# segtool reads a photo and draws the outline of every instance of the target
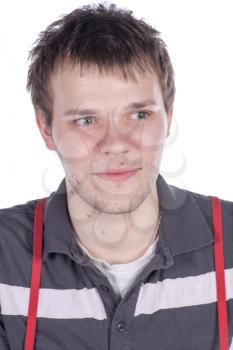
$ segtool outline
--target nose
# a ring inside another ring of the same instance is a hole
[[[103,137],[99,143],[99,151],[104,154],[119,154],[126,153],[129,151],[130,147],[130,140],[129,135],[123,133],[123,130],[116,124],[115,120],[110,120],[112,121],[108,121],[108,123],[104,132],[104,136]]]

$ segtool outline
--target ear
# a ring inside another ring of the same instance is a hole
[[[45,143],[47,148],[51,150],[55,150],[56,149],[55,145],[53,141],[52,134],[52,125],[49,129],[47,125],[46,125],[43,113],[41,110],[37,110],[36,113],[36,122],[39,129],[41,135],[44,140]]]
[[[167,117],[167,130],[166,139],[170,134],[170,128],[172,120],[173,114],[173,105],[171,105],[168,110]]]

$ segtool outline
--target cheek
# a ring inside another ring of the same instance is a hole
[[[164,142],[166,134],[166,126],[163,120],[162,119],[158,119],[158,120],[153,121],[153,123],[149,123],[145,125],[141,132],[140,137],[138,141],[141,146],[142,151],[146,151],[150,153],[157,152],[159,152],[163,147]]]
[[[85,138],[79,134],[72,128],[66,128],[68,129],[58,130],[54,133],[54,139],[57,149],[60,154],[62,158],[72,161],[79,161],[86,160],[86,158],[90,158],[91,154],[93,153],[92,148],[93,150],[93,143],[92,143],[86,138]]]
[[[90,140],[79,135],[75,129],[71,130],[66,128],[66,130],[61,130],[55,129],[53,135],[54,141],[56,145],[56,150],[63,166],[65,172],[68,176],[73,178],[79,181],[86,181],[91,170],[94,157],[94,152],[93,141],[91,144]]]
[[[144,175],[150,177],[154,175],[155,171],[157,172],[160,164],[163,150],[164,142],[166,135],[166,120],[158,118],[158,119],[149,124],[149,122],[142,130],[139,142],[144,165],[144,169],[147,175]]]

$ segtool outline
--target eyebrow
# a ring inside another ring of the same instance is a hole
[[[62,116],[63,117],[77,115],[92,115],[98,112],[98,110],[94,109],[85,109],[71,108],[63,113]],[[144,101],[138,102],[134,102],[129,104],[124,108],[125,110],[138,109],[150,106],[157,106],[157,102],[151,99],[149,99]]]

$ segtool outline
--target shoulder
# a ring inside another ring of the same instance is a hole
[[[173,185],[169,185],[172,190],[175,193],[175,197],[179,199],[181,198],[180,203],[183,204],[178,207],[178,210],[182,210],[186,209],[186,213],[189,208],[194,208],[198,209],[198,210],[205,220],[210,228],[212,229],[212,220],[213,214],[211,197],[218,197],[220,201],[222,217],[223,227],[231,235],[233,241],[233,201],[227,200],[217,196],[213,194],[207,195],[186,189],[181,188]]]
[[[233,202],[219,197],[221,207],[222,227],[222,234],[224,254],[225,263],[225,267],[228,268],[233,266],[233,260],[232,256],[233,248]],[[211,196],[209,196],[194,192],[190,191],[187,191],[190,197],[196,202],[206,221],[213,232],[213,213],[211,201]]]
[[[11,207],[0,209],[0,284],[15,285],[28,285],[30,277],[30,273],[33,243],[34,213],[34,211],[37,200],[32,200],[25,203],[16,205]]]
[[[232,218],[233,212],[233,201],[227,200],[224,199],[215,195],[206,195],[188,190],[184,190],[182,191],[186,191],[190,197],[194,200],[201,209],[205,211],[211,209],[212,212],[211,196],[216,197],[220,200],[222,214],[230,215],[231,219]]]
[[[34,211],[37,200],[35,199],[22,204],[18,204],[10,207],[0,209],[0,227],[4,227],[13,229],[17,227],[18,229],[19,225],[26,225],[32,221],[34,216]]]
[[[175,193],[176,198],[181,198],[183,199],[182,203],[184,206],[187,204],[187,200],[190,200],[196,203],[201,210],[205,212],[212,210],[211,201],[211,196],[219,198],[221,205],[222,212],[227,213],[232,216],[233,212],[233,201],[227,200],[224,199],[213,194],[207,195],[186,189],[178,187],[174,185],[169,184],[170,189]]]
[[[27,202],[10,207],[0,209],[0,245],[1,255],[5,254],[6,250],[11,251],[12,249],[16,253],[20,245],[31,246],[32,238],[33,227],[34,217],[34,211],[37,200],[31,200]]]

